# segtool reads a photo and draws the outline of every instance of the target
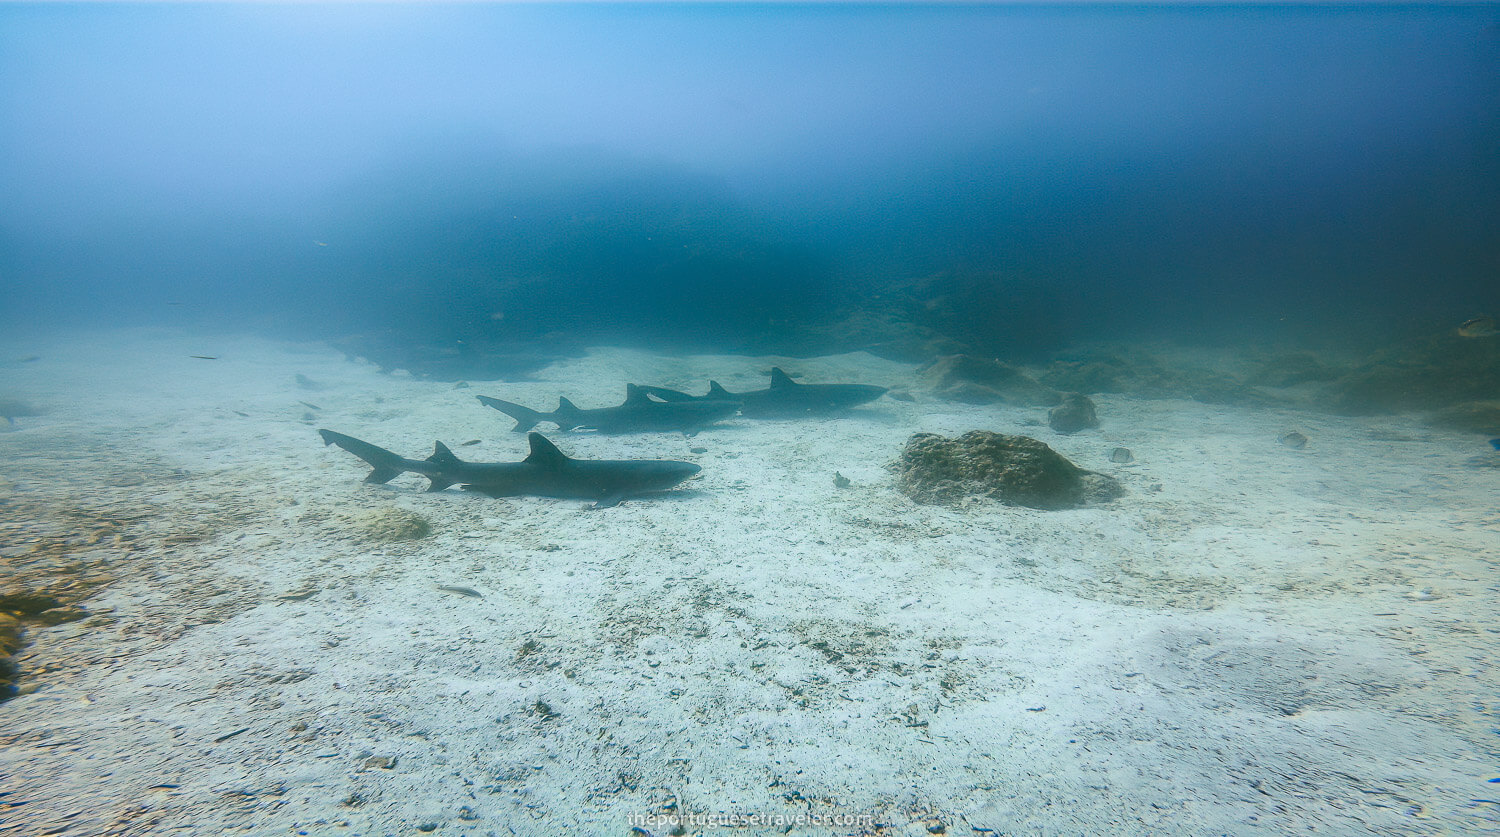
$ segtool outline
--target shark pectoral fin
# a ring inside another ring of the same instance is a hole
[[[367,483],[376,484],[385,484],[401,474],[402,470],[377,467],[369,473],[363,481]]]
[[[442,441],[435,441],[434,446],[434,452],[426,461],[450,472],[459,469],[463,464]],[[431,481],[427,491],[432,492],[440,491],[454,484],[458,480],[445,476],[427,474],[427,478]]]
[[[607,494],[599,499],[591,508],[596,509],[610,508],[616,506],[628,496],[624,494],[616,492]]]
[[[693,396],[683,392],[662,387],[637,387],[653,401],[667,403],[699,400],[697,396]]]
[[[516,496],[516,492],[509,490],[503,486],[467,483],[459,485],[463,490],[479,494],[496,499],[508,497]]]

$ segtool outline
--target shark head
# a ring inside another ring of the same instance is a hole
[[[676,486],[700,472],[701,467],[693,463],[668,460],[636,460],[625,463],[613,463],[624,468],[599,484],[601,493],[595,507],[599,508],[612,506],[629,497],[665,491]]]
[[[879,398],[887,392],[888,388],[879,386],[862,384],[849,384],[845,385],[837,385],[839,388],[836,400],[840,405],[852,407],[870,402]]]
[[[701,472],[701,466],[690,462],[667,460],[642,462],[638,464],[640,483],[643,490],[663,490],[671,488]]]
[[[769,392],[783,398],[793,398],[818,403],[827,408],[840,409],[854,407],[877,399],[887,392],[887,387],[859,384],[799,384],[779,367],[772,369]]]
[[[557,447],[539,433],[530,433],[529,440],[531,451],[525,462],[547,469],[558,470],[574,467],[593,469],[596,475],[602,467],[612,472],[605,482],[614,491],[630,494],[668,489],[701,472],[701,466],[689,462],[673,460],[633,460],[609,462],[594,460],[575,460],[562,453]]]

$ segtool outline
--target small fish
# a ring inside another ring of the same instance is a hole
[[[481,443],[481,440],[477,439],[473,439],[475,440],[470,440],[460,443],[460,446],[471,446],[476,445]]]
[[[215,356],[191,355],[190,354],[190,358],[196,359],[209,360],[216,360],[219,358]]]
[[[1492,447],[1498,451],[1500,451],[1500,438],[1490,439],[1489,443]]]
[[[321,411],[323,408],[305,401],[299,401],[299,403],[313,410]]]
[[[249,726],[244,728],[241,728],[213,739],[213,743],[221,743],[250,730]]]
[[[1467,338],[1480,338],[1493,336],[1500,333],[1494,318],[1489,316],[1481,316],[1469,320],[1461,324],[1458,329],[1458,335]]]
[[[436,588],[441,591],[455,593],[466,597],[483,598],[483,596],[480,592],[468,587],[448,585],[436,585]]]

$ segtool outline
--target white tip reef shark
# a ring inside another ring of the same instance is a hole
[[[595,508],[611,507],[626,499],[668,490],[700,472],[701,466],[690,462],[669,460],[581,460],[568,457],[538,432],[529,434],[530,454],[522,462],[478,463],[460,461],[444,443],[436,441],[433,455],[424,460],[407,459],[370,443],[322,428],[319,433],[326,445],[335,445],[366,461],[373,469],[364,482],[383,484],[408,471],[430,479],[429,491],[439,491],[453,485],[494,497],[522,495],[596,500]]]
[[[715,381],[710,381],[708,394],[696,396],[661,387],[642,386],[638,389],[669,404],[706,403],[729,400],[739,402],[742,416],[760,418],[790,418],[837,413],[877,399],[888,390],[884,387],[860,384],[798,384],[780,368],[772,368],[769,389],[740,393],[730,393]]]
[[[516,419],[515,432],[525,432],[544,420],[555,424],[564,432],[576,429],[586,429],[608,434],[661,431],[679,431],[690,433],[716,421],[732,416],[740,409],[740,403],[732,398],[709,398],[678,401],[655,400],[648,398],[645,389],[628,384],[625,401],[618,406],[593,409],[580,409],[566,398],[559,398],[559,406],[555,411],[546,413],[487,396],[478,396],[479,401]]]

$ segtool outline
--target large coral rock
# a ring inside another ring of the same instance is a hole
[[[959,502],[970,496],[990,497],[1009,504],[1041,509],[1062,509],[1115,499],[1124,493],[1118,482],[1107,476],[1081,469],[1043,443],[1030,437],[1006,435],[987,431],[972,431],[954,439],[926,433],[913,434],[895,466],[899,489],[917,502],[934,504]]]

